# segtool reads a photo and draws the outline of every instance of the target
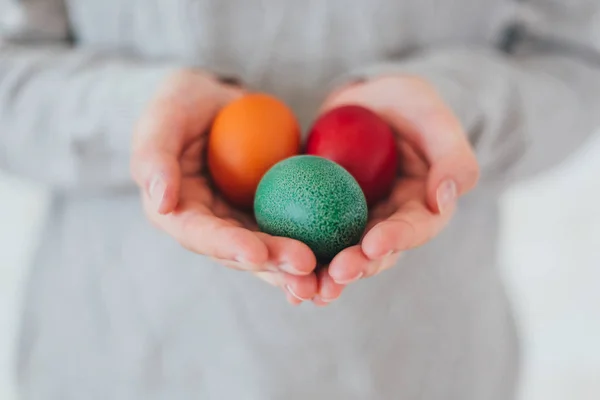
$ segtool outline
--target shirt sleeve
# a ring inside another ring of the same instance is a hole
[[[132,185],[129,170],[130,142],[135,123],[147,102],[167,75],[175,71],[176,66],[143,62],[128,55],[76,49],[71,45],[67,14],[62,0],[0,2],[0,168],[58,187],[69,189],[87,189],[110,188]]]
[[[351,78],[367,78],[390,74],[403,73],[421,76],[430,81],[462,121],[482,167],[482,179],[497,180],[526,178],[557,165],[584,143],[600,126],[600,15],[600,2],[593,0],[576,0],[567,2],[558,0],[528,0],[520,2],[512,25],[507,31],[509,39],[506,46],[489,47],[457,46],[427,50],[406,59],[371,65],[351,73]]]

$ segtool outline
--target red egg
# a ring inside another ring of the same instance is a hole
[[[388,195],[396,177],[398,161],[398,153],[394,134],[390,126],[376,113],[366,108],[355,105],[347,105],[329,111],[320,117],[314,124],[309,133],[306,146],[306,153],[323,157],[340,164],[357,180],[363,191],[369,205],[373,205]]]

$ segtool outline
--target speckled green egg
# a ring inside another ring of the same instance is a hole
[[[327,263],[342,250],[359,242],[367,223],[368,211],[365,197],[359,185],[349,172],[334,162],[318,156],[300,155],[283,160],[272,167],[263,177],[257,189],[254,204],[255,217],[261,230],[272,235],[292,238],[305,243],[311,248],[320,262]]]

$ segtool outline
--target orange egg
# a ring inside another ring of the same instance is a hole
[[[297,120],[292,111],[280,100],[265,94],[249,94],[229,104],[220,111],[213,123],[208,142],[208,165],[213,181],[224,197],[236,207],[247,209],[252,207],[256,189],[261,179],[268,169],[278,162],[300,152],[300,128]]]

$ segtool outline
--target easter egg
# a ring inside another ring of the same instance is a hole
[[[207,158],[210,175],[215,185],[225,199],[233,205],[243,209],[251,209],[256,189],[260,180],[267,170],[279,161],[299,153],[301,144],[299,123],[291,110],[281,101],[269,95],[259,93],[246,95],[229,104],[220,111],[213,122],[208,141]]]
[[[348,170],[358,182],[366,197],[368,204],[372,205],[388,195],[395,180],[398,163],[398,153],[394,134],[390,126],[376,113],[366,108],[356,105],[345,105],[331,110],[322,115],[314,124],[309,133],[306,146],[306,154],[321,156],[336,162]]]
[[[327,263],[340,251],[359,242],[366,226],[368,213],[365,197],[356,180],[340,165],[321,157],[306,155],[299,155],[279,162],[264,175],[257,189],[254,205],[255,216],[260,229],[265,232],[275,236],[282,236],[298,240],[309,246],[321,263]]]

